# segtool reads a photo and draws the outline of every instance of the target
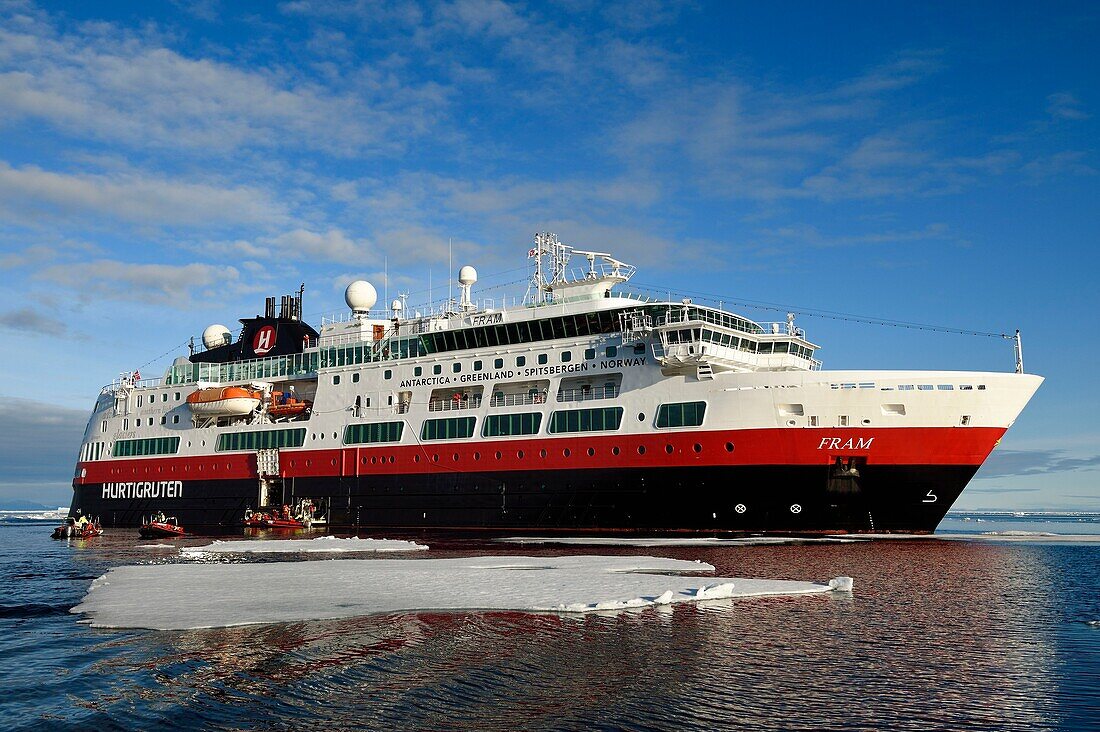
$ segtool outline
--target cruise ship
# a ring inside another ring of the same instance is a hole
[[[527,298],[512,307],[475,297],[476,271],[467,265],[458,272],[459,297],[436,311],[410,313],[403,298],[375,311],[377,291],[363,280],[346,288],[347,313],[322,320],[319,332],[302,320],[302,291],[266,302],[264,315],[242,319],[238,338],[221,324],[205,328],[201,346],[176,359],[160,379],[125,374],[101,390],[86,428],[74,477],[71,513],[98,516],[104,526],[137,526],[153,512],[170,513],[191,531],[219,533],[242,526],[247,515],[283,506],[309,506],[312,518],[346,530],[443,530],[509,533],[782,534],[932,532],[1041,384],[1043,378],[1023,373],[1017,333],[1017,372],[824,370],[806,333],[793,322],[764,323],[686,299],[644,297],[624,292],[635,268],[606,253],[576,250],[550,234],[539,234],[527,255],[532,273]]]

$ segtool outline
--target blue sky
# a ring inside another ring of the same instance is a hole
[[[204,325],[254,314],[266,295],[292,291],[305,281],[307,317],[342,309],[342,286],[362,276],[418,302],[445,294],[449,239],[455,263],[478,267],[482,297],[514,294],[532,233],[549,229],[576,246],[605,250],[639,266],[638,283],[736,300],[793,305],[828,368],[1012,369],[1011,346],[1001,340],[874,326],[811,316],[828,311],[994,332],[1023,330],[1027,368],[1049,380],[957,506],[966,508],[1100,510],[1100,403],[1092,320],[1098,311],[1098,14],[1095,4],[808,4],[605,2],[502,3],[225,2],[41,4],[0,0],[0,333],[4,340],[0,500],[19,497],[66,504],[79,433],[99,387],[124,370],[158,373]],[[759,320],[781,319],[781,312],[736,308]]]

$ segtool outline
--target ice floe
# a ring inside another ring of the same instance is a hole
[[[851,590],[851,578],[838,578],[828,583],[782,580],[701,577],[671,573],[714,572],[713,566],[701,562],[651,557],[605,556],[532,557],[489,556],[462,558],[354,559],[265,563],[132,565],[115,568],[93,582],[82,603],[71,609],[94,627],[124,627],[175,630],[352,617],[381,613],[424,610],[509,610],[543,612],[588,612],[736,597],[809,594]]]
[[[220,554],[235,553],[285,553],[308,552],[399,552],[428,550],[429,546],[405,540],[362,538],[338,538],[331,535],[310,539],[244,540],[217,540],[207,545],[183,548],[180,553],[187,555],[214,553]]]

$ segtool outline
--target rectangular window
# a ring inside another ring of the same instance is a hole
[[[385,422],[383,423],[359,424],[348,425],[345,429],[344,438],[344,444],[367,444],[396,442],[400,441],[403,430],[403,422]]]
[[[656,427],[661,428],[695,427],[700,426],[703,422],[706,404],[701,402],[670,403],[660,405],[656,419]]]
[[[392,370],[388,369],[387,368],[384,372],[384,379],[388,380],[392,378]]]
[[[475,417],[468,417],[425,420],[422,427],[421,440],[461,439],[471,437],[474,433]]]
[[[484,422],[482,433],[484,437],[493,437],[538,434],[541,423],[541,413],[504,414],[489,415]]]
[[[503,360],[502,358],[498,358],[494,360],[494,368],[497,369],[502,369],[503,367]]]
[[[525,366],[526,362],[526,356],[517,356],[516,361],[516,366],[521,367]]]
[[[563,351],[560,356],[560,360],[564,363],[565,362],[570,362],[572,357],[571,351]]]
[[[360,380],[360,373],[356,372],[357,373],[353,373],[352,378],[353,383],[358,383]]]
[[[540,365],[546,364],[548,360],[547,354],[543,353],[538,355],[537,360]]]
[[[416,366],[414,369],[414,376],[418,377],[422,376],[423,370],[424,369],[420,366]]]
[[[332,379],[332,383],[335,385],[339,385],[341,381],[341,379],[340,375],[334,375]]]
[[[634,346],[633,351],[635,355],[641,355],[646,352],[646,348],[644,343],[636,343]]]
[[[590,348],[585,350],[584,355],[585,360],[595,359],[595,349]]]
[[[142,456],[168,454],[174,454],[179,451],[180,437],[164,437],[156,438],[125,440],[120,440],[115,443],[113,454],[117,457]]]
[[[624,409],[619,407],[587,409],[562,411],[557,411],[552,414],[550,422],[550,433],[558,433],[600,431],[617,430],[620,426]]]
[[[461,371],[461,363],[456,361],[452,365],[452,369],[453,373],[460,373]]]
[[[838,418],[838,426],[845,427],[849,425],[849,415],[839,415]]]
[[[219,435],[216,451],[249,450],[267,449],[289,447],[300,447],[304,444],[306,428],[228,433]]]
[[[483,362],[480,360],[475,360],[473,363],[473,369],[476,373],[476,371],[481,371],[483,367]]]
[[[616,346],[607,346],[605,349],[605,358],[613,358],[616,356],[617,350]]]

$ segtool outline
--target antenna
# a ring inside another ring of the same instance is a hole
[[[384,259],[384,302],[389,302],[388,293],[388,255]]]
[[[449,312],[452,308],[452,303],[453,299],[452,294],[452,282],[451,278],[453,275],[452,252],[452,241],[450,237],[448,239],[448,292],[447,309]]]

